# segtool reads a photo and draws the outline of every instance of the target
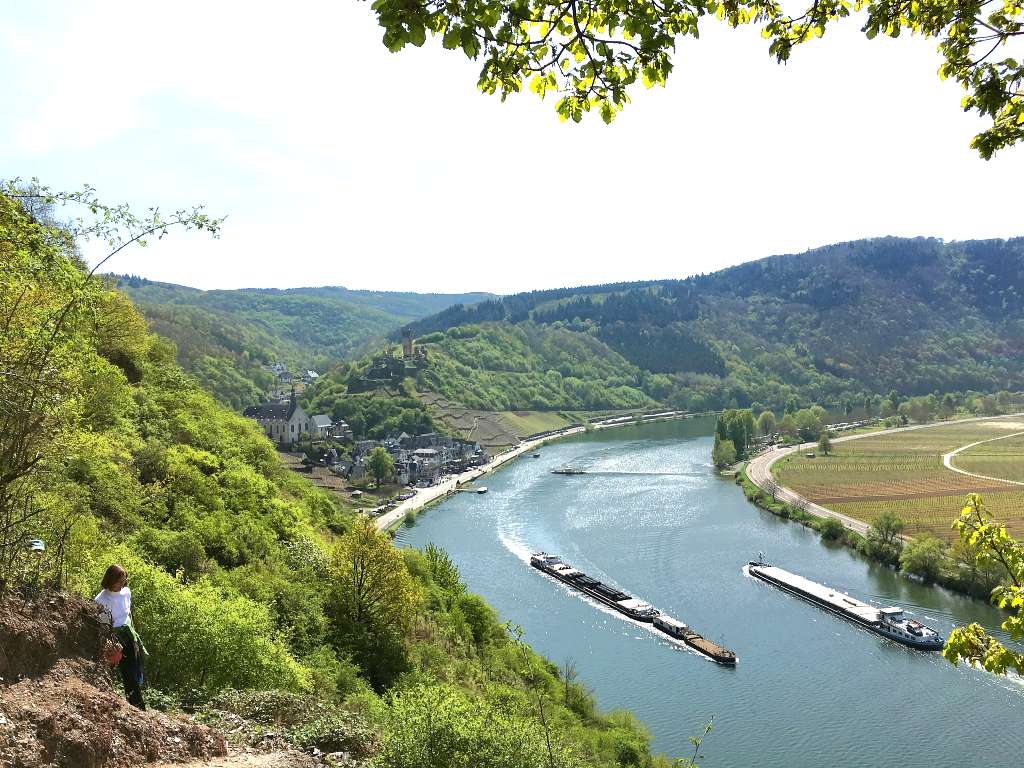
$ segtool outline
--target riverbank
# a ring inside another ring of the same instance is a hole
[[[900,549],[913,538],[904,534],[898,537],[901,547],[896,549],[879,547],[869,538],[870,524],[815,503],[777,482],[771,471],[772,466],[779,460],[806,447],[806,445],[778,448],[753,459],[737,473],[735,482],[741,486],[747,499],[762,509],[783,518],[793,520],[817,532],[825,539],[850,547],[874,562],[894,568],[898,572],[918,580],[936,584],[959,594],[987,601],[996,583],[982,576],[978,570],[956,560],[946,551],[933,577],[926,579],[901,567]],[[838,438],[833,443],[881,435],[946,426],[950,422],[939,422]],[[994,417],[978,417],[955,422],[988,421]],[[953,523],[952,515],[949,524]]]
[[[796,491],[780,484],[772,471],[773,466],[782,459],[797,452],[815,449],[816,443],[804,443],[794,446],[776,447],[750,460],[744,468],[749,481],[771,496],[803,511],[820,518],[832,518],[837,520],[848,530],[865,537],[870,525],[866,522],[812,501]],[[1021,413],[974,417],[900,427],[837,437],[832,440],[833,445],[869,438],[878,438],[886,435],[910,432],[978,422],[983,422],[1021,416]]]
[[[417,490],[416,495],[375,520],[377,528],[384,531],[394,530],[410,513],[416,513],[445,499],[458,492],[461,487],[490,473],[525,453],[531,453],[548,443],[584,433],[589,429],[600,430],[634,425],[638,423],[649,423],[694,417],[701,414],[692,414],[682,411],[666,411],[644,415],[638,420],[634,416],[616,417],[585,425],[576,425],[528,440],[492,458],[487,464],[452,477],[434,486]]]
[[[870,602],[898,606],[944,632],[975,621],[995,632],[1005,617],[993,607],[878,567],[846,547],[832,546],[808,529],[753,509],[734,484],[722,481],[708,466],[714,419],[692,419],[596,434],[548,444],[539,459],[515,460],[485,480],[487,495],[459,493],[397,532],[396,543],[403,548],[443,547],[458,567],[469,589],[497,610],[500,619],[521,627],[534,649],[561,666],[567,659],[604,707],[630,709],[651,730],[653,751],[679,755],[714,713],[716,726],[700,765],[715,768],[755,764],[763,768],[807,768],[864,763],[864,744],[882,740],[937,764],[969,758],[984,764],[1003,764],[1012,751],[1014,730],[998,741],[970,739],[971,722],[984,721],[991,732],[1002,734],[1024,706],[1019,685],[887,641],[745,576],[742,567],[762,550],[781,566]],[[733,671],[678,646],[542,576],[528,561],[537,549],[562,555],[586,572],[662,608],[738,654],[742,662]],[[928,699],[928,707],[878,706],[879,691],[892,691],[895,679],[899,689]],[[593,471],[573,479],[552,475],[549,471],[569,464]],[[843,727],[836,727],[834,690],[843,690]],[[757,690],[771,690],[774,706],[766,708]]]

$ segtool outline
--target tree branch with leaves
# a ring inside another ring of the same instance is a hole
[[[943,59],[939,77],[955,79],[967,92],[961,106],[991,120],[991,126],[975,137],[972,144],[985,159],[1024,138],[1024,65],[1009,54],[1023,37],[1024,0],[817,0],[799,14],[789,13],[775,0],[479,0],[376,0],[372,6],[384,31],[383,42],[394,53],[408,44],[422,47],[428,34],[439,37],[445,50],[461,50],[468,58],[482,62],[477,87],[504,99],[527,86],[541,98],[557,93],[556,111],[563,120],[579,121],[593,110],[608,124],[629,101],[629,92],[639,81],[648,87],[664,85],[673,68],[672,58],[681,39],[699,37],[699,24],[708,16],[734,27],[755,23],[769,42],[769,54],[786,63],[796,47],[824,35],[829,26],[856,13],[869,40],[880,34],[897,38],[903,31],[937,40]]]
[[[981,496],[972,493],[954,526],[959,532],[961,540],[974,555],[976,563],[983,568],[996,566],[1004,573],[1007,583],[998,586],[992,591],[991,600],[994,605],[1011,613],[1000,626],[1015,641],[1020,642],[1024,636],[1024,544],[1010,537],[1005,526],[994,521],[985,508]],[[1011,669],[1024,674],[1024,654],[1008,648],[989,634],[977,622],[953,630],[943,651],[945,658],[956,665],[961,661],[979,665],[988,671],[997,674],[1005,674]]]

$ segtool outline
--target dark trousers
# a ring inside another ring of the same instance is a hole
[[[143,656],[130,630],[126,628],[118,628],[117,635],[123,649],[123,656],[118,665],[122,678],[128,702],[139,709],[146,710],[141,688],[141,683],[143,679]]]

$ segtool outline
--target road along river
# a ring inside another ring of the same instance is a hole
[[[718,477],[710,465],[712,419],[644,425],[584,435],[543,447],[540,458],[521,457],[487,478],[488,494],[457,494],[398,531],[396,543],[422,547],[431,541],[449,551],[470,588],[484,596],[505,618],[524,627],[526,640],[558,664],[571,659],[604,708],[627,707],[651,728],[656,749],[680,756],[688,752],[688,739],[714,714],[716,727],[705,743],[703,766],[878,766],[894,764],[1008,766],[1018,764],[1024,703],[1024,682],[947,664],[939,654],[917,651],[895,644],[743,574],[742,566],[761,551],[776,564],[872,603],[901,605],[922,621],[946,633],[956,624],[977,621],[991,629],[1002,621],[999,613],[985,604],[910,581],[843,548],[825,545],[814,532],[756,509],[732,482]],[[528,552],[540,549],[559,554],[585,571],[650,602],[738,653],[736,669],[722,668],[650,629],[596,604],[528,566]],[[552,475],[550,470],[569,464],[589,471],[579,476]]]

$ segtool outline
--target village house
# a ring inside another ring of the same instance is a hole
[[[333,423],[331,428],[330,435],[332,438],[344,441],[352,442],[354,439],[354,433],[348,424],[343,420],[338,420]]]
[[[289,399],[284,402],[271,402],[249,407],[242,414],[247,417],[255,419],[263,429],[266,435],[273,441],[282,445],[297,442],[303,433],[309,434],[312,422],[310,418],[298,403],[293,389]]]
[[[311,416],[311,427],[310,434],[312,438],[325,439],[331,436],[333,426],[332,419],[325,414]]]

